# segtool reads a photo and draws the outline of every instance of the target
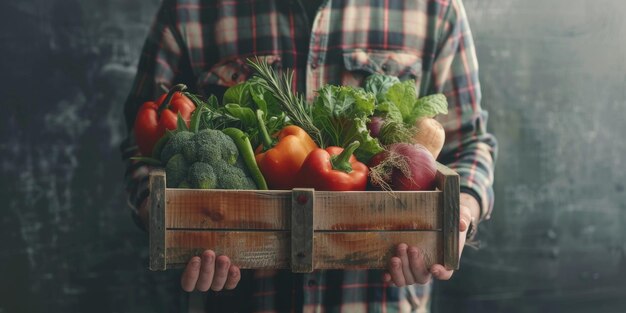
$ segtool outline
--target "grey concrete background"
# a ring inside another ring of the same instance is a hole
[[[464,0],[477,43],[483,89],[483,104],[490,112],[490,128],[500,139],[500,152],[496,175],[496,208],[492,219],[480,227],[481,250],[466,250],[461,268],[452,281],[436,284],[433,308],[438,312],[626,312],[626,201],[625,186],[626,50],[626,2],[618,0]],[[125,205],[121,184],[122,168],[117,147],[123,135],[122,104],[132,80],[142,44],[159,0],[23,0],[0,2],[0,58],[2,118],[0,125],[0,197],[2,204],[0,224],[0,312],[175,312],[179,301],[177,272],[155,273],[147,272],[147,240],[133,224]]]

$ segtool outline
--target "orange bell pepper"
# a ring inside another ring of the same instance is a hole
[[[263,144],[257,148],[255,158],[260,169],[270,189],[286,190],[294,188],[295,177],[308,154],[318,147],[311,137],[300,127],[292,125],[285,127],[274,136],[277,140],[272,140],[269,135],[262,119],[262,111],[257,111],[257,116]]]

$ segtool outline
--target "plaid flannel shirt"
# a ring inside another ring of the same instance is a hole
[[[472,36],[461,0],[324,0],[313,20],[307,16],[302,3],[296,0],[184,0],[172,1],[164,0],[145,44],[134,85],[125,106],[125,115],[129,133],[121,147],[123,156],[127,163],[126,178],[130,206],[136,208],[147,195],[147,168],[127,159],[137,154],[132,128],[138,107],[145,101],[155,99],[161,92],[160,85],[170,86],[178,82],[186,83],[195,93],[222,95],[225,88],[246,80],[253,74],[245,62],[247,58],[256,55],[266,59],[276,67],[294,69],[294,86],[310,100],[322,84],[360,85],[367,75],[375,72],[398,76],[401,80],[414,79],[421,95],[444,93],[449,101],[449,115],[437,117],[446,131],[446,143],[438,160],[458,172],[461,177],[461,190],[476,197],[481,206],[481,220],[489,218],[493,205],[493,170],[496,147],[495,138],[485,130],[487,113],[481,109],[478,70]],[[261,270],[251,274],[251,303],[256,312],[304,311],[309,312],[415,312],[428,310],[429,285],[397,288],[381,282],[381,271],[316,271],[312,274],[294,275],[280,271],[270,275]]]

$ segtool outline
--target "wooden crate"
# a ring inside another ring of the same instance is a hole
[[[166,189],[164,170],[155,170],[150,173],[149,221],[150,251],[150,269],[155,271],[184,266],[191,257],[207,249],[229,256],[234,264],[242,268],[267,269],[291,268],[293,272],[310,272],[315,269],[385,268],[397,244],[402,243],[419,246],[423,251],[427,265],[438,263],[449,269],[458,269],[459,174],[438,163],[437,191],[405,192],[392,193],[377,191],[351,192],[332,192],[297,189],[289,191]]]

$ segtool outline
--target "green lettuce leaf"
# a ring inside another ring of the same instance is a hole
[[[250,84],[246,82],[243,82],[238,84],[227,89],[224,94],[222,104],[225,105],[231,103],[237,104],[241,106],[248,106],[251,100],[250,89]]]
[[[378,104],[382,103],[386,101],[386,95],[390,87],[400,82],[398,78],[394,76],[390,76],[376,73],[367,77],[364,84],[364,89],[365,91],[373,93],[376,97]]]
[[[448,103],[446,97],[442,94],[435,94],[427,96],[421,98],[416,101],[413,111],[413,115],[415,115],[418,119],[422,117],[433,117],[439,114],[448,114]]]
[[[343,87],[327,85],[318,90],[318,95],[313,104],[313,120],[316,127],[320,129],[326,145],[345,147],[354,141],[360,141],[360,146],[355,152],[356,158],[362,162],[368,162],[371,157],[384,150],[376,138],[371,136],[367,127],[368,117],[374,113],[375,105],[375,101],[374,94],[366,92],[363,90],[350,87]]]
[[[395,104],[389,101],[385,101],[376,106],[375,115],[384,117],[385,119],[397,122],[402,122],[403,118],[402,114]]]
[[[414,125],[417,120],[423,117],[433,117],[439,114],[447,114],[448,110],[447,109],[448,105],[446,97],[442,94],[436,94],[427,96],[417,99],[417,91],[414,81],[409,80],[394,85],[388,90],[386,98],[396,106],[402,115],[402,121],[408,125]]]
[[[413,115],[413,111],[417,98],[417,92],[414,81],[410,80],[395,84],[390,87],[386,95],[386,99],[387,99],[393,103],[401,113],[403,122],[407,124],[413,125],[416,120],[415,116]]]

